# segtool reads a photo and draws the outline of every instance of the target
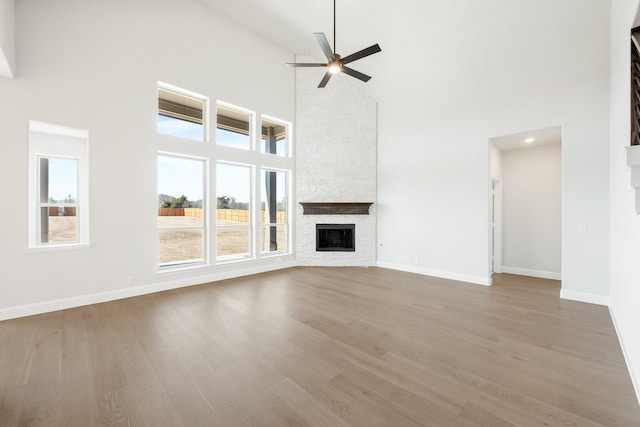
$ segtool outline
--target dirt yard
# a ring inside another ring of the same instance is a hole
[[[49,216],[49,224],[48,243],[65,243],[77,241],[76,220],[76,216]]]
[[[202,259],[202,244],[203,238],[201,230],[161,230],[159,244],[159,264]],[[248,254],[250,238],[249,229],[246,223],[228,220],[221,220],[218,225],[224,225],[229,227],[220,227],[217,231],[217,247],[216,253],[218,257],[234,255]],[[50,216],[49,221],[49,243],[56,243],[72,242],[76,240],[76,217],[68,216]],[[182,216],[158,216],[158,228],[198,227],[202,225],[202,218]],[[279,226],[277,231],[278,253],[287,251],[286,226]],[[262,227],[260,232],[263,249],[268,250],[269,246],[269,228]]]

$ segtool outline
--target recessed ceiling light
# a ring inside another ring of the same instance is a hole
[[[535,140],[535,138],[531,137],[524,139],[524,142],[527,143],[533,143]]]

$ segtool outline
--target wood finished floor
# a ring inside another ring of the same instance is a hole
[[[607,308],[559,299],[559,282],[503,274],[495,276],[492,288],[377,268],[312,268],[303,267],[24,318],[0,322],[0,426],[338,426],[557,426],[640,426],[640,411]]]

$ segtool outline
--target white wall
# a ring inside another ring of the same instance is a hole
[[[376,202],[376,132],[377,106],[374,100],[365,95],[346,75],[335,75],[324,89],[316,88],[326,70],[315,68],[296,68],[296,190],[298,202]],[[303,215],[301,206],[297,206],[296,241],[297,261],[302,265],[351,266],[370,266],[376,264],[376,203],[369,208],[369,215]],[[355,224],[355,252],[319,252],[315,250],[316,236],[315,223],[343,224]],[[297,62],[312,62],[311,58],[299,58]]]
[[[36,310],[58,308],[68,303],[81,303],[201,282],[223,277],[278,267],[294,263],[294,256],[174,273],[157,273],[156,216],[157,212],[156,155],[159,147],[179,149],[185,143],[157,133],[157,81],[163,81],[210,97],[213,103],[218,99],[289,121],[294,119],[294,72],[283,65],[294,57],[249,32],[231,24],[197,1],[185,0],[94,1],[72,0],[45,1],[23,0],[16,4],[17,51],[20,74],[16,80],[0,79],[1,143],[0,176],[3,198],[8,201],[2,209],[0,257],[0,318]],[[85,250],[27,254],[27,175],[28,123],[29,119],[89,130],[90,230],[92,248]],[[135,286],[126,285],[128,276],[135,276]]]
[[[629,171],[626,165],[625,149],[630,143],[630,77],[629,30],[639,22],[634,23],[639,2],[635,0],[613,0],[611,16],[611,93],[610,168],[611,172],[610,189],[611,194],[610,205],[611,239],[610,264],[610,288],[611,310],[639,400],[640,400],[640,335],[637,330],[640,323],[640,222],[634,206],[634,193],[631,189]]]
[[[609,1],[594,0],[586,7],[582,0],[555,1],[456,0],[445,2],[404,1],[402,11],[385,10],[389,20],[399,19],[405,31],[386,37],[395,29],[382,26],[380,40],[383,51],[375,72],[375,84],[367,88],[378,103],[378,215],[378,264],[488,284],[488,203],[489,181],[487,140],[492,137],[560,125],[563,129],[563,290],[567,297],[605,302],[609,291],[608,133],[609,127]],[[409,56],[396,56],[396,48],[420,40],[420,47]],[[586,236],[578,234],[578,224],[586,224],[588,231]]]
[[[14,17],[15,0],[0,0],[0,77],[4,77],[13,78],[15,75],[15,44],[14,25],[15,15]]]
[[[503,257],[502,272],[554,279],[561,279],[562,219],[562,160],[560,143],[536,147],[504,151],[502,155],[502,209]]]

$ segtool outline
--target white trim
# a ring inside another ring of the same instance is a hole
[[[52,244],[26,248],[26,252],[29,253],[54,252],[61,251],[84,250],[92,247],[92,243],[71,243],[69,244]]]
[[[259,266],[241,270],[231,271],[184,278],[134,287],[123,288],[111,291],[47,301],[31,304],[0,309],[0,321],[40,314],[50,312],[133,297],[184,287],[197,285],[256,274],[298,266],[294,260],[287,262],[277,262],[271,265]]]
[[[173,261],[162,264],[158,263],[158,269],[170,267],[176,264],[187,264],[200,266],[209,264],[209,234],[210,229],[209,214],[209,203],[207,196],[209,193],[209,159],[205,157],[201,157],[158,151],[156,158],[156,183],[157,193],[159,196],[159,188],[160,163],[161,157],[197,162],[201,163],[202,171],[202,200],[201,211],[202,224],[198,226],[172,227],[160,227],[158,222],[156,228],[156,237],[158,244],[157,250],[158,257],[160,251],[159,244],[160,240],[160,236],[163,232],[188,231],[202,231],[202,250],[200,259],[190,260],[181,260]],[[181,265],[178,269],[182,269]]]
[[[379,267],[402,271],[424,275],[470,283],[487,286],[491,286],[491,279],[486,277],[463,274],[438,270],[434,270],[420,267],[377,261],[376,265]]]
[[[624,343],[623,336],[616,320],[615,311],[614,307],[611,305],[609,305],[609,310],[610,314],[621,348],[626,364],[627,369],[629,373],[636,395],[639,405],[640,403],[640,378],[637,377],[633,369],[630,356],[628,354]]]
[[[576,291],[567,290],[563,288],[560,293],[560,297],[564,299],[594,304],[606,306],[610,306],[610,297],[605,295],[601,295],[595,294]]]
[[[42,204],[40,200],[40,157],[77,159],[77,209],[76,213],[77,223],[77,241],[73,244],[80,245],[90,245],[89,205],[89,131],[60,125],[30,120],[29,124],[28,189],[28,248],[33,249],[62,245],[66,247],[67,243],[57,242],[42,244],[40,234],[40,208]]]
[[[536,270],[520,268],[516,267],[502,266],[501,269],[503,274],[504,273],[527,276],[546,279],[558,280],[562,280],[562,275],[558,272],[552,272],[540,270]]]
[[[59,136],[76,138],[81,139],[88,139],[89,135],[88,130],[74,128],[66,126],[32,120],[29,120],[29,131],[31,132],[42,133],[50,135],[55,135]]]

